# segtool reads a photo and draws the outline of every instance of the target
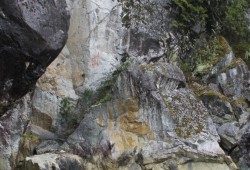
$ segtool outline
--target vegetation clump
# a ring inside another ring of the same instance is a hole
[[[63,98],[61,101],[60,109],[60,113],[62,117],[64,120],[68,120],[69,117],[72,111],[72,106],[70,102],[70,99],[68,98]]]
[[[95,107],[99,105],[107,102],[111,100],[112,98],[112,90],[119,75],[125,70],[129,67],[130,63],[131,62],[127,61],[123,63],[122,63],[120,67],[112,73],[112,75],[107,78],[107,79],[103,81],[98,89],[97,88],[98,98],[100,100],[95,101],[97,102],[90,107]]]
[[[39,136],[32,134],[28,134],[26,133],[22,135],[23,140],[31,142],[36,144],[39,143],[40,139]]]
[[[84,112],[88,112],[90,109],[98,106],[111,100],[113,95],[111,94],[113,93],[112,91],[116,81],[119,75],[130,66],[130,61],[125,61],[125,62],[121,64],[122,65],[110,75],[106,77],[106,79],[100,83],[100,85],[98,89],[94,91],[93,89],[86,89],[82,95],[81,96],[81,100],[80,98],[79,104],[84,105],[84,109],[83,107]]]
[[[250,1],[246,0],[199,0],[195,1],[191,0],[173,0],[166,3],[162,1],[151,1],[143,0],[139,1],[135,0],[116,0],[121,3],[123,8],[122,19],[124,26],[139,30],[142,28],[151,35],[155,36],[160,33],[161,39],[167,39],[173,43],[173,37],[177,42],[179,58],[185,70],[202,72],[201,74],[206,73],[210,70],[212,66],[222,54],[225,54],[220,40],[222,36],[225,37],[233,48],[234,52],[241,57],[250,58],[250,29],[249,31],[250,22],[247,17],[247,13],[250,7]],[[172,36],[167,36],[166,32],[171,32]],[[171,49],[170,44],[167,48]],[[153,17],[155,21],[151,21]]]

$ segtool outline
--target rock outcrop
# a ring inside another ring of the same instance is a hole
[[[241,170],[249,169],[249,141],[249,117],[250,113],[249,108],[249,92],[250,72],[246,63],[240,58],[236,58],[233,53],[229,46],[229,51],[225,56],[212,70],[210,74],[206,76],[206,82],[208,86],[203,86],[195,85],[194,88],[196,92],[200,97],[204,104],[207,108],[213,120],[216,125],[217,130],[220,137],[220,145],[234,160],[239,166]]]
[[[130,168],[141,169],[169,169],[173,168],[184,169],[190,168],[213,169],[238,169],[229,156],[228,158],[218,144],[219,137],[206,109],[201,101],[197,100],[194,93],[186,86],[185,78],[181,70],[176,66],[165,63],[155,63],[153,64],[144,64],[130,67],[120,72],[114,82],[111,93],[113,99],[107,99],[108,92],[104,98],[89,106],[89,109],[85,111],[85,115],[78,128],[69,137],[65,142],[58,142],[42,138],[42,143],[35,148],[38,155],[27,157],[24,164],[24,169],[34,168],[43,169],[43,167],[50,169],[66,166],[73,162],[79,162],[75,165],[85,169],[119,169],[121,170]],[[62,151],[74,154],[70,157],[61,153]],[[47,152],[57,153],[55,154],[48,154]]]
[[[38,78],[45,72],[46,68],[58,55],[65,44],[67,39],[67,33],[69,26],[69,13],[66,9],[66,3],[64,0],[58,1],[51,0],[45,1],[35,1],[31,0],[15,1],[2,0],[0,3],[0,38],[1,36],[0,45],[0,108],[3,108],[9,105],[14,101],[25,95],[35,84]]]
[[[1,136],[0,141],[0,169],[3,170],[9,170],[18,165],[17,157],[18,158],[23,153],[19,153],[24,134],[26,130],[26,128],[29,122],[29,118],[31,113],[31,101],[30,94],[28,94],[22,99],[17,102],[15,107],[7,111],[5,115],[3,115],[0,119],[0,132]]]
[[[99,154],[104,157],[108,155],[118,163],[120,159],[120,166],[127,167],[132,166],[133,158],[142,169],[159,168],[163,169],[172,166],[185,168],[191,161],[196,166],[206,166],[206,161],[212,161],[216,164],[210,166],[222,166],[226,169],[234,169],[235,165],[230,158],[227,158],[217,142],[219,137],[206,109],[202,103],[198,101],[193,92],[185,86],[185,79],[181,70],[177,67],[169,64],[159,63],[153,64],[146,64],[130,68],[119,76],[113,88],[113,98],[106,103],[97,103],[91,106],[89,113],[86,113],[80,125],[73,134],[69,136],[67,143],[74,153],[89,157]],[[198,163],[204,162],[204,164],[196,165]],[[90,153],[85,149],[90,149]],[[169,162],[173,163],[170,166]]]
[[[78,0],[56,1],[41,1],[36,5],[27,0],[22,2],[29,7],[42,7],[34,11],[43,14],[43,10],[54,10],[47,13],[48,17],[54,14],[60,18],[59,21],[49,20],[59,24],[64,19],[68,23],[68,15],[57,9],[68,9],[71,15],[68,41],[59,56],[47,67],[54,58],[50,60],[48,56],[57,55],[62,46],[58,45],[64,43],[66,34],[61,34],[61,39],[55,36],[51,40],[49,35],[60,35],[55,32],[51,33],[46,26],[34,26],[40,19],[34,21],[30,18],[26,18],[27,24],[23,29],[29,28],[36,31],[26,32],[20,36],[41,35],[43,42],[35,36],[33,46],[35,50],[23,47],[28,44],[25,38],[18,49],[27,53],[25,59],[30,59],[25,68],[32,76],[41,65],[48,69],[39,79],[33,92],[15,104],[0,120],[0,132],[4,134],[0,141],[0,170],[20,169],[25,170],[81,169],[92,170],[106,169],[111,170],[158,170],[162,169],[173,170],[199,169],[206,170],[235,170],[239,167],[243,170],[249,168],[249,138],[248,79],[249,71],[244,61],[236,58],[231,51],[214,67],[211,73],[205,77],[208,86],[197,84],[188,84],[182,71],[176,64],[176,55],[174,50],[178,48],[178,44],[169,27],[172,22],[170,14],[160,11],[169,9],[169,1],[160,0],[151,8],[144,6],[142,10],[145,14],[144,23],[132,21],[129,29],[122,27],[122,5],[112,0]],[[6,14],[0,19],[1,23],[11,16],[15,18],[16,14],[8,15],[3,8],[1,14]],[[11,98],[11,89],[5,89],[3,97],[6,101]],[[14,9],[15,5],[8,5],[6,1],[0,3]],[[151,17],[146,9],[155,9]],[[18,30],[22,27],[11,22]],[[44,59],[42,54],[49,52]],[[25,11],[23,6],[18,11]],[[160,4],[162,10],[157,10]]]

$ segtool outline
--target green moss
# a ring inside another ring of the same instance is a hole
[[[197,97],[200,97],[204,95],[205,96],[212,96],[217,97],[224,101],[230,102],[233,100],[228,97],[216,91],[211,90],[208,86],[200,86],[195,84],[197,83],[192,83],[194,84],[189,84],[189,86],[193,91]]]
[[[157,66],[158,67],[160,67],[161,71],[166,75],[168,75],[169,74],[167,68],[163,65],[160,63],[153,63],[149,64],[144,64],[139,66],[140,70],[144,72],[148,71],[151,72],[156,73]]]
[[[233,100],[231,99],[228,97],[227,97],[224,95],[218,92],[212,91],[206,91],[202,93],[202,95],[209,96],[214,96],[218,97],[223,101],[230,102]]]
[[[106,96],[105,96],[96,102],[96,103],[91,106],[91,108],[93,108],[105,103],[111,100],[112,100],[112,94],[108,93],[110,94],[106,94]]]
[[[140,71],[141,70],[144,72],[149,71],[153,72],[154,71],[154,67],[157,65],[154,63],[150,64],[146,64],[140,65],[139,69],[140,67]]]
[[[220,36],[218,39],[218,41],[220,48],[222,51],[223,52],[221,57],[224,57],[226,55],[224,54],[229,54],[231,52],[231,48],[228,42],[225,38],[226,37]]]
[[[36,144],[39,143],[40,139],[39,136],[32,134],[28,134],[26,133],[22,135],[23,140],[31,142]]]
[[[246,99],[244,98],[240,98],[233,100],[233,103],[237,105],[248,106],[248,103]]]
[[[87,99],[90,99],[93,95],[93,90],[91,89],[86,89],[83,94],[83,97]]]
[[[184,138],[188,138],[192,135],[196,135],[202,132],[204,128],[204,126],[203,125],[198,123],[198,124],[193,126],[189,124],[189,127],[188,125],[178,124],[177,124],[175,129],[174,130],[178,137]]]
[[[162,95],[162,97],[165,102],[167,109],[168,107],[169,112],[175,123],[176,128],[175,126],[174,130],[177,135],[178,136],[182,138],[188,138],[192,135],[194,135],[198,134],[203,131],[204,127],[201,121],[200,123],[199,120],[193,119],[192,115],[191,114],[187,114],[182,117],[182,111],[177,108],[167,101],[166,97]],[[183,102],[181,98],[177,96],[172,96],[172,100],[174,101],[178,101],[178,103]],[[197,108],[190,108],[190,111],[188,112],[192,112],[193,110],[197,110]]]
[[[236,59],[232,61],[229,65],[225,67],[221,70],[220,71],[218,74],[227,72],[229,70],[237,67],[239,64],[244,63],[244,61],[240,58],[236,58]]]

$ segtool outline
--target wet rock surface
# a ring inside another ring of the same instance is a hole
[[[23,96],[34,86],[38,78],[45,72],[46,68],[58,55],[65,44],[67,39],[67,33],[69,26],[69,14],[66,8],[66,4],[65,0],[59,1],[50,0],[46,1],[34,1],[30,0],[18,1],[12,1],[4,0],[0,2],[0,38],[1,36],[0,45],[0,104],[4,106],[9,105],[10,103]]]

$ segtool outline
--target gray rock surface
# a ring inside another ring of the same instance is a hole
[[[249,91],[250,73],[246,64],[241,58],[235,58],[233,53],[232,51],[224,57],[212,70],[209,77],[208,78],[207,83],[216,83],[219,87],[220,88],[222,93],[226,96],[231,97],[234,99],[239,98],[247,98],[249,101]]]
[[[248,117],[248,121],[242,128],[239,135],[240,136],[239,141],[240,155],[239,164],[241,165],[242,169],[249,169],[250,167],[250,117]]]
[[[151,167],[155,168],[159,167],[163,168],[169,160],[176,161],[175,166],[180,166],[188,161],[193,162],[201,162],[214,161],[219,164],[224,162],[225,169],[234,169],[236,168],[232,160],[226,158],[225,154],[218,144],[219,137],[215,127],[205,107],[195,96],[193,92],[185,87],[185,79],[181,70],[177,67],[173,65],[164,63],[156,63],[152,64],[146,64],[128,68],[128,71],[121,73],[116,82],[112,91],[113,96],[112,100],[91,107],[89,112],[86,113],[80,125],[73,134],[69,137],[67,142],[71,146],[79,146],[73,148],[84,155],[89,154],[85,148],[89,148],[94,152],[88,152],[94,154],[96,149],[100,155],[104,156],[108,153],[115,160],[119,159],[124,152],[134,151],[134,157],[139,157],[137,161],[142,168]],[[113,147],[103,147],[107,141]],[[129,156],[122,158],[127,160]]]
[[[84,164],[83,160],[79,156],[70,154],[58,153],[60,154],[53,154],[47,153],[49,154],[37,155],[31,157],[27,157],[25,161],[25,163],[21,169],[24,170],[63,170],[61,169],[70,170],[80,170],[84,169]]]
[[[237,136],[239,132],[240,128],[239,129],[239,124],[236,122],[229,122],[231,123],[226,123],[221,126],[218,131],[219,134],[221,138],[221,144],[225,150],[229,151],[234,148],[237,144]]]
[[[82,169],[93,170],[108,169],[112,170],[147,169],[155,170],[168,169],[178,169],[182,170],[191,169],[212,169],[227,170],[238,169],[231,158],[225,154],[218,142],[230,151],[240,155],[234,161],[238,163],[243,170],[248,167],[248,127],[246,119],[248,111],[241,102],[240,98],[247,98],[246,81],[248,71],[244,62],[237,63],[232,53],[227,54],[225,58],[214,68],[208,83],[216,91],[216,95],[203,95],[203,103],[188,86],[182,71],[176,66],[166,62],[175,61],[175,55],[170,53],[178,48],[176,39],[170,31],[171,18],[164,12],[168,7],[169,1],[161,0],[156,2],[156,6],[149,5],[142,8],[153,8],[152,16],[148,10],[144,10],[146,18],[141,18],[147,23],[136,23],[133,19],[130,29],[123,28],[121,18],[121,5],[112,0],[67,0],[67,8],[71,14],[69,33],[69,38],[66,45],[37,83],[31,98],[32,102],[29,126],[16,135],[20,144],[14,141],[15,149],[9,150],[7,155],[0,164],[6,165],[4,170],[14,169],[18,161],[24,170],[63,169]],[[47,1],[43,3],[55,2],[55,5],[61,4],[65,6],[63,1]],[[5,148],[11,148],[12,144],[9,141]],[[225,73],[227,81],[221,81]],[[127,63],[133,63],[127,70]],[[37,23],[29,19],[31,25]],[[182,45],[186,45],[187,40],[183,40]],[[240,118],[240,126],[235,122]],[[172,56],[167,59],[164,54]],[[26,0],[29,6],[31,1]],[[236,73],[231,70],[236,68]],[[15,125],[8,129],[16,128]],[[101,92],[105,95],[97,95]],[[173,51],[169,51],[168,46]]]
[[[248,162],[250,161],[249,156],[249,124],[249,84],[250,74],[247,64],[240,58],[235,58],[233,53],[230,48],[230,53],[225,55],[225,56],[212,70],[207,80],[207,84],[211,83],[209,87],[205,87],[202,91],[200,96],[204,104],[208,109],[213,119],[213,122],[217,124],[217,129],[221,139],[220,143],[223,149],[231,155],[235,162],[237,162],[240,168],[241,169],[246,170],[250,168]]]
[[[66,3],[64,0],[58,1],[51,0],[45,1],[34,1],[32,0],[16,1],[1,0],[0,5],[0,34],[1,38],[0,43],[0,104],[5,106],[25,95],[35,84],[38,78],[45,72],[46,68],[58,55],[65,44],[67,39],[67,33],[69,26],[69,14],[66,8]]]
[[[35,150],[37,154],[41,154],[51,152],[59,151],[60,147],[60,144],[58,142],[51,140],[47,140],[42,142],[37,146],[36,146]]]
[[[14,168],[17,164],[16,160],[24,133],[28,124],[29,119],[31,112],[31,103],[30,94],[27,94],[22,100],[18,101],[16,105],[11,109],[7,111],[5,115],[0,118],[0,132],[1,136],[0,141],[0,169],[3,170],[9,170]]]

